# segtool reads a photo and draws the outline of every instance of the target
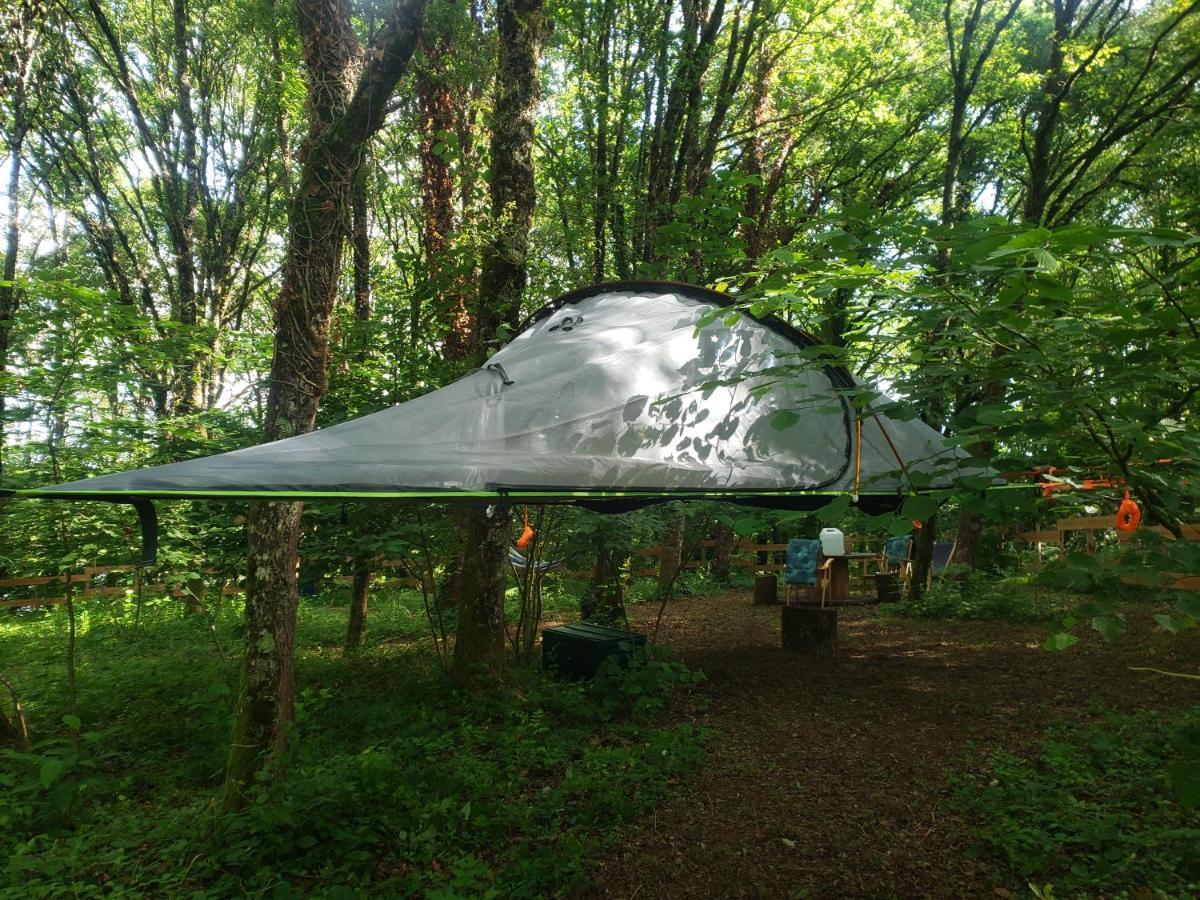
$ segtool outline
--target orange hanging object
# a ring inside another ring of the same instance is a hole
[[[517,540],[515,545],[518,550],[523,550],[527,548],[536,534],[529,524],[528,513],[528,508],[525,507],[523,519],[523,531],[519,539]]]
[[[1141,519],[1141,512],[1136,502],[1131,497],[1127,489],[1117,511],[1115,527],[1120,531],[1128,533],[1134,531],[1139,527]]]

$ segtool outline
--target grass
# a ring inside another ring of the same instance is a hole
[[[177,602],[148,602],[138,628],[122,604],[95,600],[79,609],[77,722],[70,708],[65,683],[65,626],[63,610],[0,618],[0,653],[6,673],[21,691],[36,745],[31,755],[8,752],[0,771],[0,853],[7,866],[0,892],[5,897],[106,896],[355,896],[373,893],[451,896],[538,896],[570,891],[586,883],[591,862],[627,821],[652,807],[673,779],[702,758],[704,736],[695,728],[663,724],[659,715],[674,694],[697,677],[669,659],[654,656],[644,667],[610,673],[593,684],[559,682],[522,670],[504,696],[467,697],[447,687],[429,643],[419,596],[402,592],[374,598],[366,648],[343,657],[344,596],[334,593],[303,601],[297,637],[299,702],[293,753],[284,780],[261,784],[250,811],[218,821],[210,808],[222,773],[240,646],[240,604],[229,602],[211,619],[182,617]],[[565,613],[569,595],[547,595],[547,607]],[[82,735],[77,748],[66,724],[78,725]]]

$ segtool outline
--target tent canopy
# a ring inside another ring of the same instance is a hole
[[[259,498],[274,499],[514,500],[628,505],[669,498],[710,498],[800,508],[819,507],[838,494],[857,493],[863,506],[893,506],[911,487],[908,476],[920,472],[921,487],[947,487],[962,473],[966,453],[946,447],[941,435],[917,419],[895,420],[881,410],[890,402],[881,395],[858,414],[847,395],[859,391],[847,371],[831,367],[796,368],[817,340],[776,319],[711,315],[731,301],[717,292],[690,285],[626,281],[571,292],[545,307],[485,366],[444,387],[389,409],[297,437],[189,461],[119,473],[17,493],[45,498],[106,500]]]

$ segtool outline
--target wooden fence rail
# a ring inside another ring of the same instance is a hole
[[[1118,541],[1124,542],[1132,539],[1132,535],[1116,530],[1114,516],[1091,516],[1087,517],[1067,517],[1057,520],[1054,529],[1019,532],[1014,536],[1019,540],[1037,545],[1040,559],[1042,544],[1054,544],[1061,553],[1065,552],[1067,533],[1084,532],[1087,552],[1091,554],[1095,552],[1095,532],[1115,531]],[[1179,590],[1191,590],[1200,591],[1200,576],[1181,573],[1164,573],[1176,580],[1167,586]],[[1200,540],[1200,522],[1183,525],[1183,539],[1189,541]],[[1147,530],[1166,538],[1173,539],[1173,535],[1163,526],[1143,526],[1143,530]]]
[[[69,585],[79,599],[119,596],[135,593],[139,588],[134,565],[115,565],[86,567],[77,573],[5,578],[0,580],[0,609],[35,607],[66,604],[66,594],[46,597],[11,597],[12,590],[57,585]],[[786,543],[758,543],[740,541],[735,544],[730,566],[758,572],[779,572],[784,570],[783,555],[787,547]],[[167,582],[158,580],[139,584],[144,593],[168,593],[176,599],[183,599],[188,589],[183,581]],[[694,558],[683,561],[684,569],[696,569],[709,565],[717,543],[714,539],[699,542]],[[419,581],[411,576],[373,581],[373,587],[420,587]],[[632,555],[657,560],[663,547],[656,545],[636,549]],[[383,560],[376,564],[375,572],[401,568],[403,564],[398,560]],[[244,587],[235,580],[221,585],[222,594],[236,594],[244,591]],[[589,578],[594,572],[589,568],[578,570],[559,570],[568,577]],[[633,569],[635,576],[655,575],[658,570],[656,561],[652,565]],[[109,584],[108,575],[134,573],[125,584]],[[340,583],[349,583],[353,576],[343,575],[332,579]],[[202,574],[209,575],[216,574],[214,570],[204,570]]]
[[[79,587],[79,599],[128,595],[138,590],[137,575],[132,565],[86,567],[78,573],[0,579],[0,608],[36,607],[66,603],[66,596],[11,598],[10,591],[18,589],[70,584],[72,590]],[[1015,538],[1039,545],[1052,544],[1063,550],[1068,532],[1085,532],[1089,553],[1094,550],[1093,532],[1115,529],[1112,516],[1061,518],[1053,529],[1019,532]],[[785,570],[786,543],[763,543],[742,540],[735,542],[730,562],[732,568],[758,573],[776,573]],[[718,541],[710,539],[696,543],[691,557],[681,564],[686,571],[710,566]],[[658,560],[663,551],[661,544],[635,549],[632,556],[646,558],[648,565],[632,567],[632,574],[639,577],[654,576],[658,571]],[[188,588],[182,581],[141,583],[140,589],[147,593],[165,592],[181,600]],[[373,581],[375,587],[419,587],[419,581],[409,576]],[[1200,576],[1179,574],[1172,588],[1200,591]],[[882,546],[882,539],[874,536],[846,536],[848,546]],[[245,588],[235,580],[220,585],[223,595],[242,593]],[[1185,525],[1184,539],[1200,541],[1200,524]],[[374,571],[401,569],[403,564],[401,560],[381,560]],[[560,570],[561,574],[577,578],[590,578],[594,572],[589,569]],[[109,584],[109,575],[134,573],[127,584]],[[353,576],[334,577],[336,582],[349,583]],[[1154,531],[1169,537],[1169,533],[1161,527],[1150,527]],[[1118,532],[1118,538],[1125,541],[1129,537]],[[212,570],[203,570],[205,575],[217,574]]]

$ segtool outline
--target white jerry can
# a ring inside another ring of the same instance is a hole
[[[845,554],[845,542],[843,532],[836,528],[828,527],[820,531],[819,538],[821,545],[822,554],[827,557],[841,556]]]

